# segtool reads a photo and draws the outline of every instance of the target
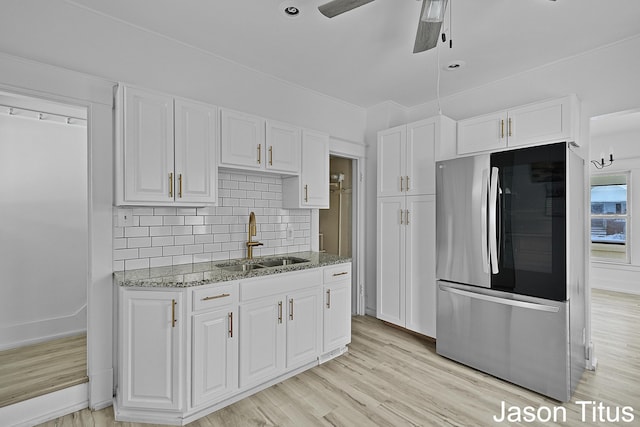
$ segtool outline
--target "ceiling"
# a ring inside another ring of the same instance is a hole
[[[440,42],[439,48],[417,54],[412,53],[421,3],[415,0],[378,0],[331,19],[322,16],[316,8],[326,0],[109,0],[68,0],[68,3],[87,8],[147,30],[163,35],[267,74],[365,108],[384,101],[392,101],[408,108],[436,99],[438,56],[442,68],[453,60],[463,60],[467,65],[456,71],[441,71],[440,96],[449,95],[640,34],[640,0],[450,0],[452,20],[446,19],[443,28],[452,30],[453,49]],[[296,18],[287,18],[281,10],[288,5],[298,6],[302,13]]]

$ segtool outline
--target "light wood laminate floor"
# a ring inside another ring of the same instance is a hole
[[[33,345],[7,350],[0,352],[0,407],[2,407],[55,391],[83,383],[88,381],[86,355],[86,334],[52,340]]]
[[[435,352],[435,345],[428,340],[388,326],[373,317],[353,317],[353,337],[349,353],[290,379],[190,424],[194,427],[235,426],[441,426],[543,425],[547,426],[640,425],[640,297],[601,291],[593,291],[593,340],[596,344],[599,364],[596,372],[585,372],[571,402],[563,404],[568,418],[557,423],[547,422],[495,423],[492,417],[500,415],[501,402],[522,408],[526,406],[555,408],[560,403],[440,357]],[[108,426],[141,427],[149,425],[114,422],[112,408],[96,411],[83,410],[44,424],[44,426]],[[633,406],[635,419],[630,423],[604,423],[592,421],[589,406],[584,423],[578,400],[602,402],[606,406]]]

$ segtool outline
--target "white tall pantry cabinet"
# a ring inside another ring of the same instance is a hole
[[[444,116],[439,116],[378,132],[377,223],[377,318],[434,338],[436,329],[435,255],[435,167],[436,145],[455,144],[456,126],[454,121]]]

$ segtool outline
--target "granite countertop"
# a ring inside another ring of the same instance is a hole
[[[115,282],[118,286],[133,287],[188,287],[247,278],[264,276],[287,272],[321,267],[329,265],[351,262],[351,258],[330,254],[314,252],[299,252],[261,257],[257,257],[250,261],[243,259],[207,262],[113,272]],[[301,258],[309,261],[283,266],[268,267],[250,270],[245,272],[239,271],[230,271],[220,267],[237,265],[249,262],[253,264],[258,264],[276,258]]]

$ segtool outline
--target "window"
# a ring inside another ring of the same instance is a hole
[[[629,262],[629,228],[628,189],[629,173],[612,175],[596,175],[591,177],[591,256],[596,259],[618,262]]]

